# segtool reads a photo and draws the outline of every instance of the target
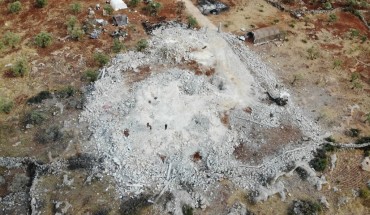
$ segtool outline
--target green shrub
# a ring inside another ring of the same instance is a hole
[[[153,1],[151,2],[146,6],[142,9],[145,11],[150,15],[153,16],[157,16],[162,7],[162,5],[158,2]]]
[[[46,117],[42,112],[38,111],[31,111],[26,114],[23,121],[24,125],[30,124],[35,125],[40,125],[46,118]]]
[[[315,153],[315,157],[309,162],[310,166],[316,170],[316,171],[323,172],[326,168],[328,164],[328,159],[325,148],[321,149],[318,149]]]
[[[4,48],[5,46],[3,42],[1,40],[0,42],[0,50]]]
[[[324,9],[328,10],[332,9],[332,6],[330,2],[325,2],[323,5]]]
[[[94,54],[94,60],[100,65],[98,66],[103,66],[107,64],[109,61],[109,56],[103,53],[99,52],[98,52]]]
[[[324,138],[325,141],[334,143],[337,141],[331,136]]]
[[[21,58],[17,60],[13,66],[12,65],[11,71],[13,75],[13,76],[18,77],[22,77],[26,74],[27,74],[29,70],[29,66],[27,60],[25,58]]]
[[[350,29],[350,36],[353,37],[358,37],[360,35],[360,31],[357,29]]]
[[[7,31],[3,36],[2,40],[4,45],[9,46],[13,48],[15,48],[17,44],[18,45],[20,41],[20,37],[19,35],[9,31]]]
[[[336,22],[338,18],[337,18],[336,14],[330,14],[328,20],[330,22]]]
[[[288,215],[313,215],[317,214],[322,210],[321,205],[315,202],[313,202],[309,200],[294,200],[292,204],[289,208],[288,211]]]
[[[131,0],[128,2],[128,6],[131,7],[136,7],[140,2],[140,0]]]
[[[84,32],[81,28],[76,17],[74,16],[70,16],[67,21],[66,26],[67,24],[67,30],[70,37],[74,40],[81,40],[84,34]]]
[[[118,38],[115,38],[113,41],[112,50],[114,53],[118,53],[125,48],[124,44],[121,42],[120,42]]]
[[[68,98],[74,96],[77,91],[76,90],[74,87],[69,85],[70,86],[67,86],[58,91],[57,92],[56,94],[60,97],[64,98]]]
[[[191,206],[187,205],[183,205],[182,207],[182,211],[183,215],[193,215],[194,211],[193,213],[193,208]]]
[[[98,75],[99,75],[97,71],[96,70],[88,69],[90,70],[86,70],[84,74],[84,77],[83,77],[85,80],[90,82],[94,82],[98,79]]]
[[[370,190],[367,188],[362,188],[364,189],[360,189],[359,192],[359,196],[362,198],[366,199],[370,197]]]
[[[319,57],[319,53],[318,50],[317,50],[313,47],[309,48],[307,51],[308,55],[308,59],[313,60],[318,58]]]
[[[355,144],[359,144],[370,143],[370,136],[365,136],[363,137],[362,137],[356,140]]]
[[[27,102],[32,104],[33,103],[38,104],[36,103],[40,103],[44,100],[47,99],[52,98],[52,96],[50,92],[48,91],[41,91],[41,92],[34,96],[28,99]]]
[[[0,98],[0,113],[4,113],[9,114],[11,110],[13,107],[13,102],[7,100],[1,97]]]
[[[72,13],[77,14],[81,12],[82,11],[82,7],[80,3],[76,2],[74,4],[73,2],[70,6],[70,11],[71,9]]]
[[[37,35],[36,34],[35,40],[35,44],[40,47],[43,48],[47,47],[48,46],[52,43],[52,35],[50,33],[44,32],[42,32]]]
[[[143,39],[142,39],[138,41],[136,47],[137,51],[142,51],[148,47],[148,43],[147,40]]]
[[[15,1],[15,2],[9,4],[8,9],[9,12],[12,13],[19,13],[17,12],[21,11],[22,7],[21,3],[19,1]]]
[[[69,31],[71,29],[75,28],[75,27],[78,23],[78,21],[76,17],[74,16],[70,16],[67,20],[66,24],[67,26],[67,30]]]
[[[113,14],[113,10],[114,11],[112,6],[110,4],[106,4],[108,5],[105,5],[103,9],[107,12],[108,16],[109,15]]]
[[[198,23],[195,17],[191,16],[188,16],[187,21],[188,19],[188,26],[189,28],[193,28],[198,26]]]
[[[42,8],[46,6],[48,2],[47,0],[36,0],[36,6],[40,8]]]

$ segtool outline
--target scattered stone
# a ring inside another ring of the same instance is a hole
[[[370,172],[370,159],[369,157],[365,157],[361,164],[362,171],[363,170],[369,172]]]
[[[320,199],[320,203],[326,207],[328,210],[330,207],[330,205],[325,196],[322,196]]]

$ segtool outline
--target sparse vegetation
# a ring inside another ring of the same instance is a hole
[[[9,114],[11,111],[13,107],[13,102],[3,98],[4,97],[0,97],[0,113],[4,113]]]
[[[46,32],[42,32],[37,35],[36,34],[35,40],[35,44],[38,46],[42,48],[46,48],[47,46],[51,45],[52,41],[52,35],[50,33]]]
[[[36,0],[36,6],[40,8],[42,8],[46,6],[48,2],[47,0]]]
[[[17,1],[10,3],[8,7],[8,11],[11,13],[17,13],[21,11],[22,7],[22,5],[20,1]]]
[[[194,209],[190,206],[185,204],[185,205],[182,206],[182,211],[183,215],[193,215],[194,212],[193,211]]]
[[[320,204],[309,200],[294,200],[292,204],[289,208],[288,211],[288,215],[315,215],[322,210]]]
[[[314,159],[311,160],[309,164],[313,168],[317,171],[322,172],[325,170],[328,164],[328,160],[329,160],[327,156],[325,147],[321,149],[319,149],[315,152],[315,156]]]
[[[76,156],[70,157],[67,161],[68,165],[68,169],[71,170],[87,169],[91,169],[94,165],[96,163],[96,159],[91,155],[87,154],[77,154]]]
[[[46,118],[45,114],[39,111],[34,110],[29,112],[24,116],[24,120],[23,121],[24,125],[30,124],[35,125],[40,125]]]
[[[152,204],[148,202],[149,196],[143,194],[139,196],[134,198],[130,198],[130,199],[122,203],[120,209],[121,214],[124,214],[137,215],[141,214],[142,210]]]
[[[8,31],[3,35],[2,42],[3,44],[12,48],[14,48],[18,45],[20,41],[20,37],[19,35],[9,31]]]
[[[310,60],[314,60],[318,58],[320,54],[319,54],[318,50],[313,47],[312,47],[308,49],[307,52],[308,56],[306,57]]]
[[[99,75],[97,71],[95,70],[89,69],[85,71],[84,76],[83,78],[85,78],[83,79],[89,82],[94,82],[98,79],[98,75]]]
[[[81,28],[76,17],[74,16],[70,16],[67,21],[66,26],[67,24],[67,29],[68,33],[73,40],[81,40],[84,34],[84,32]]]
[[[110,4],[106,4],[103,9],[105,10],[108,15],[112,15],[114,10],[113,9],[111,5]]]
[[[138,5],[141,1],[139,0],[131,0],[128,2],[128,6],[131,7],[137,7]]]
[[[151,16],[157,16],[162,7],[162,5],[158,2],[153,1],[151,2],[146,6],[142,9],[145,11]]]
[[[142,39],[138,41],[136,47],[137,51],[141,51],[145,50],[148,46],[148,44],[147,40],[143,39]]]
[[[328,10],[332,9],[332,6],[330,2],[328,1],[323,4],[324,9]]]
[[[82,11],[82,7],[80,3],[78,2],[74,2],[76,3],[72,3],[70,6],[70,9],[72,13],[77,14],[81,12]]]
[[[19,58],[14,64],[11,69],[12,75],[15,77],[22,77],[29,72],[29,68],[28,63],[26,59],[22,57],[23,58]]]
[[[191,16],[188,16],[187,21],[188,19],[188,27],[190,28],[194,28],[198,26],[198,23],[195,17]]]
[[[331,22],[336,22],[338,18],[337,18],[336,14],[332,13],[333,14],[329,14],[328,21]]]
[[[364,198],[362,199],[366,199],[370,198],[370,190],[367,188],[363,188],[359,190],[359,197]]]
[[[56,93],[59,97],[64,98],[68,98],[74,96],[77,91],[73,86],[72,86],[69,85],[65,87],[57,91]]]
[[[183,1],[177,1],[176,4],[176,13],[179,18],[181,18],[185,9],[186,9],[185,2]]]
[[[63,138],[63,134],[58,126],[54,125],[46,129],[42,129],[35,134],[35,141],[41,144],[46,144],[48,143],[60,141]]]
[[[105,54],[100,52],[96,52],[94,55],[94,59],[97,63],[99,66],[103,66],[107,64],[109,61],[109,56]]]
[[[120,51],[125,49],[125,47],[123,43],[117,38],[116,37],[113,41],[112,50],[114,53],[119,53]]]
[[[335,59],[333,63],[333,69],[341,68],[342,66],[342,61],[338,59]]]

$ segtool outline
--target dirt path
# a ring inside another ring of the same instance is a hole
[[[185,4],[186,8],[186,11],[192,15],[198,21],[199,25],[203,27],[207,27],[213,30],[218,28],[207,18],[207,17],[203,15],[195,5],[189,0],[183,0]]]

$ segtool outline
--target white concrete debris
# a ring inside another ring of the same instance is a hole
[[[266,103],[266,91],[279,95],[289,96],[288,90],[282,87],[273,74],[272,70],[234,36],[226,34],[221,34],[208,30],[193,31],[179,27],[172,27],[167,29],[161,28],[155,30],[145,53],[132,51],[117,55],[108,68],[104,68],[104,77],[95,82],[94,91],[88,96],[85,111],[81,114],[80,121],[89,123],[93,138],[85,146],[85,151],[95,153],[103,157],[107,173],[115,177],[120,195],[139,194],[147,190],[159,193],[165,189],[173,192],[179,188],[179,184],[184,182],[204,191],[206,196],[211,186],[225,177],[240,187],[251,189],[258,186],[266,177],[273,177],[284,171],[287,164],[298,161],[307,162],[312,158],[312,150],[317,149],[320,137],[319,128],[309,119],[303,115],[301,110],[291,101],[284,107]],[[305,137],[309,137],[309,141],[302,143],[286,143],[275,153],[261,159],[258,165],[245,163],[236,159],[233,152],[242,139],[250,149],[259,149],[262,143],[256,142],[250,135],[255,125],[261,128],[280,128],[283,121],[287,121],[299,129]],[[216,73],[211,77],[197,75],[184,66],[193,60],[206,69],[215,69]],[[230,126],[225,126],[219,118],[224,112],[230,113]],[[283,185],[279,182],[271,187],[279,192],[283,191]],[[147,76],[136,78],[144,74],[140,71],[146,67],[151,71]],[[241,110],[249,106],[254,111],[248,115]],[[208,200],[202,197],[200,208],[206,207]],[[142,186],[128,186],[132,184],[139,184]],[[171,163],[170,175],[168,169]]]
[[[330,171],[333,171],[335,169],[337,160],[337,155],[336,154],[332,154],[330,157],[331,162],[331,166]]]

